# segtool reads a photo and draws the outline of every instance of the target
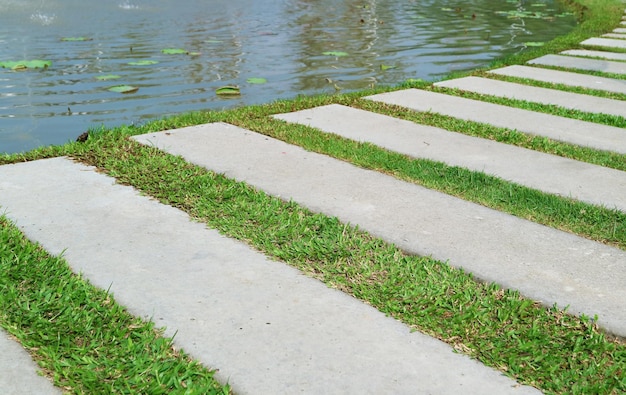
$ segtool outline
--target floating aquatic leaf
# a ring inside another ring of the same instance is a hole
[[[224,86],[219,88],[215,91],[217,95],[232,95],[230,96],[236,95],[240,95],[240,91],[239,87],[235,86]]]
[[[83,37],[64,37],[60,40],[63,41],[91,41],[92,39],[93,38]]]
[[[13,70],[21,70],[41,68],[46,68],[51,66],[51,61],[41,60],[24,60],[20,61],[10,61],[0,62],[0,68],[9,68]]]
[[[347,52],[337,51],[326,51],[328,52],[323,52],[323,55],[330,56],[342,57],[343,56],[348,56],[348,54]]]
[[[531,4],[532,7],[545,7],[548,5],[544,3],[534,3],[536,4]]]
[[[198,56],[202,54],[199,52],[188,52],[188,55],[193,56]]]
[[[398,66],[391,65],[387,65],[381,64],[380,67],[381,70],[384,71],[389,69],[393,69],[397,67]]]
[[[546,43],[542,42],[525,42],[524,45],[528,47],[539,47],[544,45]]]
[[[121,78],[119,75],[114,75],[111,74],[107,75],[103,75],[95,77],[98,81],[99,80],[103,81],[110,80]]]
[[[137,65],[141,66],[146,65],[151,65],[159,63],[158,61],[152,60],[142,60],[138,61],[135,61],[127,63],[130,65]]]
[[[444,7],[440,9],[442,10],[440,11],[449,12],[453,11],[453,9],[451,8]]]
[[[131,93],[137,92],[139,88],[134,86],[124,85],[117,85],[119,86],[114,86],[108,89],[109,91],[126,94]]]
[[[249,78],[245,81],[251,84],[264,84],[268,81],[264,78],[256,77],[251,77],[253,78]]]
[[[166,48],[161,51],[161,52],[165,54],[188,54],[189,52],[187,50],[179,48]]]

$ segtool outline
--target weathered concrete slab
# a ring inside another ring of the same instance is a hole
[[[587,122],[495,104],[416,89],[408,89],[366,97],[368,99],[380,102],[402,106],[416,111],[433,112],[461,119],[484,123],[504,128],[514,129],[521,132],[545,137],[573,144],[622,153],[626,153],[626,130],[619,128]]]
[[[29,238],[38,241],[52,253],[62,253],[72,268],[101,288],[110,288],[117,301],[128,307],[133,314],[154,319],[157,324],[168,326],[167,335],[176,334],[175,343],[207,365],[219,369],[218,378],[231,384],[235,392],[243,394],[402,393],[444,393],[521,394],[538,392],[528,387],[514,388],[515,382],[469,358],[453,352],[450,346],[420,333],[411,333],[410,329],[363,303],[302,274],[289,266],[268,259],[239,242],[224,237],[189,218],[185,213],[141,195],[130,187],[115,184],[113,179],[63,157],[15,165],[0,166],[0,205]],[[230,150],[246,153],[251,139],[244,134],[233,135],[232,127],[219,126],[242,148],[221,146],[220,140],[195,140],[196,149],[206,145],[223,152]],[[275,163],[275,155],[284,155],[288,161],[295,158],[291,153],[279,153],[266,145],[269,162],[259,163],[260,169]],[[282,172],[296,170],[290,163]],[[184,132],[175,131],[176,136],[185,136]],[[300,179],[305,175],[292,173]],[[281,170],[272,177],[280,177]]]
[[[626,80],[621,80],[576,73],[539,68],[519,65],[514,65],[488,71],[490,73],[533,80],[565,85],[606,91],[626,94]]]
[[[21,395],[25,394],[34,395],[59,395],[62,393],[60,389],[54,386],[51,381],[37,373],[38,369],[37,365],[31,358],[27,351],[16,341],[10,338],[8,334],[0,329],[0,392],[4,395]]]
[[[622,49],[626,48],[626,41],[617,39],[605,38],[590,38],[581,42],[582,45],[592,46],[596,46],[610,48],[622,48]]]
[[[611,33],[603,34],[602,37],[620,39],[626,39],[626,34],[619,33],[617,32],[613,32],[615,33]]]
[[[522,100],[539,103],[555,105],[565,108],[578,110],[593,113],[601,113],[626,117],[626,103],[622,101],[544,88],[484,78],[470,76],[462,78],[449,80],[436,83],[433,85],[443,87],[454,88],[462,90],[500,97]]]
[[[340,105],[329,105],[291,113],[276,115],[275,117],[286,121],[311,126],[328,133],[332,133],[361,142],[368,142],[387,149],[414,157],[425,158],[490,174],[543,191],[577,199],[626,211],[626,172],[606,168],[496,142],[419,124]]]
[[[612,31],[615,33],[619,33],[624,34],[626,33],[626,28],[616,28]]]
[[[590,59],[550,54],[529,61],[526,63],[533,65],[553,66],[574,69],[603,72],[618,74],[626,74],[626,63],[596,59]]]
[[[277,140],[226,124],[218,123],[138,136],[137,141],[155,146],[219,173],[247,183],[276,196],[297,202],[314,211],[337,217],[398,245],[406,251],[450,262],[453,266],[462,267],[487,281],[494,281],[508,288],[518,289],[527,296],[547,304],[569,305],[572,313],[599,314],[599,324],[616,333],[626,335],[626,310],[622,307],[626,296],[626,252],[539,225],[375,172],[365,170],[323,155],[312,153]]]
[[[561,52],[561,54],[573,56],[587,57],[598,58],[603,58],[607,59],[614,60],[626,61],[626,53],[611,52],[605,51],[581,50],[567,50]]]

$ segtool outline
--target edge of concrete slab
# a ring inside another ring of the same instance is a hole
[[[0,392],[4,395],[21,395],[25,394],[34,395],[43,395],[62,394],[61,389],[55,387],[49,379],[39,374],[39,368],[21,344],[9,337],[9,335],[0,328]]]

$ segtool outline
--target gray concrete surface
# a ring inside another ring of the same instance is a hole
[[[561,67],[565,68],[619,74],[626,74],[626,63],[606,60],[595,59],[591,59],[549,54],[526,62],[531,65],[537,65]]]
[[[608,48],[617,48],[626,49],[626,42],[625,40],[597,37],[599,38],[590,38],[585,40],[581,42],[582,45],[593,46],[603,47]]]
[[[573,56],[603,58],[613,60],[626,61],[626,53],[622,53],[603,51],[583,50],[579,50],[573,49],[575,50],[570,50],[562,51],[561,54]]]
[[[564,108],[578,110],[591,113],[601,113],[626,117],[626,103],[622,101],[581,94],[514,83],[485,78],[469,76],[471,77],[458,78],[435,83],[434,85],[438,86],[458,89],[482,94],[527,101],[545,104],[556,105]]]
[[[613,31],[613,33],[615,33],[626,34],[626,28],[615,28]]]
[[[188,161],[249,184],[285,200],[293,200],[314,211],[337,217],[386,240],[409,252],[442,260],[473,273],[480,279],[496,282],[507,288],[518,289],[526,296],[549,305],[568,306],[573,314],[599,315],[599,324],[608,330],[622,336],[626,335],[626,310],[623,302],[626,298],[626,252],[527,221],[378,173],[358,168],[349,164],[230,125],[217,123],[134,137],[140,142],[158,147],[175,155],[181,155]]]
[[[400,90],[366,97],[367,99],[384,103],[402,106],[416,111],[433,112],[462,119],[489,124],[500,127],[514,129],[524,133],[541,136],[578,145],[622,153],[626,153],[626,142],[624,129],[582,121],[500,105],[422,90],[414,89]]]
[[[59,395],[62,393],[60,389],[54,386],[50,380],[37,373],[39,369],[37,365],[31,358],[27,351],[16,341],[9,337],[7,333],[0,329],[0,394],[5,395]]]
[[[553,70],[534,67],[519,65],[514,65],[488,71],[490,73],[514,77],[525,78],[533,80],[578,87],[601,90],[609,92],[621,93],[626,94],[626,80],[620,80],[577,73]]]
[[[620,33],[614,33],[616,32],[612,33],[603,34],[602,37],[609,38],[622,39],[622,40],[626,39],[626,34]]]
[[[601,205],[626,211],[626,172],[593,165],[505,144],[452,132],[361,110],[339,105],[330,105],[297,112],[277,115],[276,118],[315,127],[327,133],[332,133],[358,141],[363,141],[414,157],[425,158],[490,174],[536,189]]]
[[[130,312],[166,326],[168,335],[176,334],[175,343],[208,366],[220,369],[217,378],[230,382],[237,394],[293,394],[297,393],[396,394],[530,394],[539,392],[531,388],[521,387],[498,372],[453,351],[448,345],[410,329],[367,305],[302,274],[289,266],[268,259],[239,242],[226,238],[198,223],[192,222],[185,213],[141,195],[130,187],[116,184],[114,179],[65,158],[57,158],[0,167],[0,204],[28,237],[39,242],[53,254],[62,253],[74,271],[80,272],[95,285],[111,291],[118,302],[128,307]],[[230,127],[215,125],[234,139],[226,142],[191,134],[189,152],[203,152],[204,148],[238,154],[222,163],[238,160],[245,167],[248,162],[245,156],[254,140]],[[260,169],[275,163],[276,155],[288,161],[295,159],[292,148],[261,137],[261,146],[252,147],[262,157],[264,147],[270,150]],[[286,170],[301,179],[306,177],[289,164],[271,176],[277,181]],[[189,135],[183,130],[174,132],[174,139]],[[321,186],[319,192],[333,192]]]

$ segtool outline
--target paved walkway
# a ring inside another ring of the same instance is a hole
[[[55,255],[63,252],[70,265],[97,286],[110,289],[133,314],[152,319],[176,336],[176,343],[209,367],[220,369],[217,378],[229,381],[237,393],[262,394],[291,393],[509,393],[516,394],[537,393],[534,389],[518,385],[494,370],[453,351],[449,346],[417,332],[348,296],[190,220],[186,214],[142,195],[89,167],[62,157],[0,167],[0,207],[29,236]],[[291,199],[315,211],[338,217],[417,254],[430,255],[550,305],[569,306],[572,313],[598,314],[601,327],[626,337],[626,252],[539,225],[318,154],[230,125],[218,123],[135,137],[139,143],[150,144],[285,199]],[[275,116],[406,154],[485,172],[536,189],[626,211],[626,175],[622,172],[336,105]],[[368,99],[514,129],[590,147],[626,153],[625,130],[425,91],[406,90],[373,96]],[[621,53],[609,51],[617,38],[594,38],[583,43],[608,48],[604,51],[571,50],[530,61],[531,66],[513,66],[490,71],[497,74],[626,93],[626,81],[542,68],[556,65],[626,74]],[[621,102],[480,78],[471,77],[443,82],[437,85],[600,113],[625,116]],[[48,381],[35,373],[36,368],[23,349],[2,332],[0,338],[0,388],[2,393],[58,393]],[[588,58],[605,57],[606,62]]]

